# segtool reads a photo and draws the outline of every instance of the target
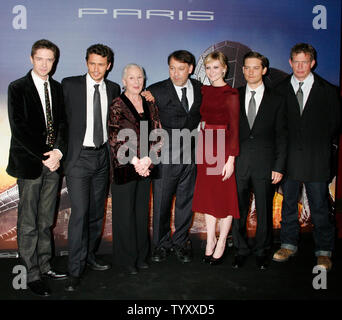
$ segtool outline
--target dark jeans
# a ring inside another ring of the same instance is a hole
[[[51,236],[51,227],[54,221],[56,204],[56,200],[59,183],[59,175],[55,172],[50,172],[48,168],[44,166],[41,176],[36,179],[18,179],[19,196],[17,230],[17,238],[19,254],[27,270],[27,282],[31,282],[40,279],[40,274],[50,270],[50,260],[52,255]]]
[[[325,182],[304,182],[308,198],[312,222],[314,226],[313,233],[315,244],[315,252],[316,256],[320,255],[331,256],[334,247],[335,227],[329,217],[328,194],[328,184]],[[295,180],[287,179],[282,183],[283,196],[281,230],[280,236],[282,248],[287,248],[293,250],[297,250],[300,228],[298,218],[298,199],[301,182]]]

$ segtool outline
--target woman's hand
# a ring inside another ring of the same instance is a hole
[[[152,162],[152,161],[149,157],[145,157],[141,159],[139,159],[136,157],[135,156],[132,160],[132,164],[133,164],[137,173],[142,176],[145,177],[149,176],[150,172],[149,168]]]
[[[224,181],[230,178],[234,171],[234,165],[235,157],[231,156],[230,155],[226,163],[223,168],[222,173],[223,178],[222,181]]]

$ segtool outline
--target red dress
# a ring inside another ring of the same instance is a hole
[[[235,173],[233,173],[229,179],[222,181],[222,170],[224,165],[228,159],[229,155],[236,156],[239,154],[239,117],[240,107],[238,90],[226,85],[222,87],[202,86],[202,103],[200,108],[201,118],[201,128],[197,148],[197,175],[192,207],[192,211],[203,213],[210,214],[218,218],[224,218],[231,214],[235,218],[239,218],[238,198],[236,184]],[[203,129],[203,122],[206,123]]]

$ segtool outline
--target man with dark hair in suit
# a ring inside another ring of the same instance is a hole
[[[27,270],[27,284],[33,293],[43,296],[49,296],[51,292],[46,282],[43,281],[41,276],[57,280],[66,278],[66,274],[58,273],[51,268],[50,260],[52,256],[51,233],[50,229],[54,221],[57,195],[60,179],[57,171],[60,166],[60,162],[66,150],[64,133],[65,127],[63,97],[61,85],[49,76],[53,67],[57,62],[59,54],[59,48],[49,40],[42,39],[33,44],[30,58],[33,68],[26,76],[11,83],[8,89],[8,113],[12,136],[7,171],[10,175],[18,178],[19,200],[18,209],[17,238],[19,254]]]
[[[64,289],[68,291],[74,291],[78,288],[81,276],[86,265],[92,270],[101,271],[110,269],[111,265],[99,260],[95,256],[101,237],[105,207],[105,203],[108,192],[109,172],[109,155],[107,143],[107,132],[106,128],[108,108],[114,98],[120,94],[120,86],[104,78],[113,64],[114,53],[110,48],[101,44],[96,44],[89,47],[86,54],[86,63],[88,70],[87,75],[66,78],[62,80],[63,91],[68,125],[68,152],[65,163],[66,182],[71,203],[71,214],[68,229],[68,240],[69,254],[68,261],[69,279]]]
[[[154,97],[157,105],[162,126],[168,133],[168,138],[165,142],[161,163],[158,167],[159,177],[153,180],[153,240],[154,248],[151,261],[158,262],[165,260],[171,250],[175,251],[178,260],[184,263],[192,261],[192,248],[188,233],[192,222],[192,201],[196,177],[195,151],[195,136],[190,134],[198,127],[200,119],[199,111],[201,102],[201,83],[193,79],[189,79],[195,65],[195,58],[191,53],[185,50],[179,50],[169,54],[168,61],[170,78],[154,84],[148,88]],[[170,223],[172,200],[176,194],[175,209],[175,232],[171,235]],[[173,132],[176,136],[181,132],[186,133],[182,141],[173,141]]]
[[[280,262],[286,261],[297,252],[300,229],[298,219],[298,197],[301,183],[304,183],[308,198],[312,221],[314,226],[313,233],[315,244],[315,255],[317,259],[317,265],[322,267],[329,271],[332,266],[331,256],[334,246],[334,226],[330,218],[328,199],[328,183],[331,178],[331,155],[333,142],[339,132],[340,120],[340,104],[336,88],[311,71],[316,62],[316,51],[310,44],[300,43],[292,47],[289,62],[294,73],[280,83],[275,89],[285,97],[287,112],[289,139],[286,175],[282,183],[283,197],[281,228],[280,238],[282,247],[273,255],[273,260]]]
[[[256,256],[257,267],[262,270],[268,267],[267,253],[272,243],[273,221],[273,199],[275,191],[275,185],[281,181],[285,170],[287,147],[287,136],[284,100],[264,85],[263,77],[267,72],[269,64],[267,58],[259,53],[251,51],[244,56],[243,63],[243,73],[247,82],[246,86],[239,88],[240,100],[240,153],[236,160],[236,176],[240,215],[240,219],[234,219],[232,232],[234,245],[237,251],[232,264],[233,268],[241,268],[246,258],[252,251],[247,242],[246,224],[250,203],[250,195],[253,190],[255,197],[257,224],[254,252]]]

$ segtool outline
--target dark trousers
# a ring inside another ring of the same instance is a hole
[[[313,233],[315,244],[315,251],[316,255],[325,255],[330,256],[334,247],[335,227],[329,217],[328,192],[328,186],[327,182],[304,182],[308,199],[312,222],[314,226]],[[301,182],[287,178],[282,184],[283,195],[282,214],[280,238],[281,240],[281,247],[293,250],[297,250],[300,228],[298,217],[298,200]]]
[[[91,261],[95,259],[95,254],[101,239],[102,228],[105,209],[105,204],[108,193],[109,165],[109,157],[107,148],[105,147],[99,150],[81,150],[79,158],[70,172],[66,177],[66,182],[71,203],[71,213],[68,228],[68,243],[69,251],[68,268],[70,276],[79,277],[83,271],[87,260]]]
[[[145,262],[149,252],[149,235],[148,231],[149,211],[150,187],[150,178],[130,182],[120,185],[112,183],[112,224],[113,246],[114,263],[120,266],[130,266],[134,267],[138,264]]]
[[[43,166],[42,174],[36,179],[18,179],[19,196],[17,230],[17,238],[19,254],[27,270],[27,282],[31,282],[40,279],[40,274],[51,270],[50,261],[52,254],[52,249],[51,240],[52,242],[51,227],[54,222],[56,204],[56,200],[59,184],[59,175],[55,172],[51,172],[47,167]]]
[[[189,238],[188,232],[191,226],[193,214],[192,209],[192,202],[196,177],[196,164],[160,164],[159,170],[161,170],[161,178],[153,180],[153,243],[156,247],[161,246],[168,248],[174,246],[185,246]],[[176,196],[174,222],[175,230],[172,236],[170,224],[171,216],[171,209],[174,195]]]
[[[248,255],[252,252],[247,243],[247,233],[246,228],[247,220],[250,204],[250,198],[252,190],[255,196],[255,201],[257,221],[257,225],[255,239],[255,246],[253,249],[255,255],[260,256],[266,255],[272,244],[273,220],[273,200],[275,189],[271,182],[271,179],[263,179],[256,177],[250,172],[245,176],[240,177],[237,171],[236,177],[240,215],[240,219],[234,219],[232,230],[234,247],[235,246],[239,255]]]

